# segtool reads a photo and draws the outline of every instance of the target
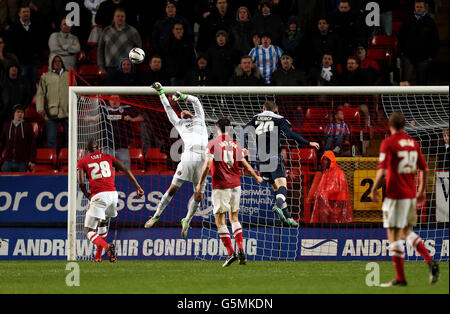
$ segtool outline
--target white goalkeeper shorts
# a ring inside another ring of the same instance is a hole
[[[416,206],[416,199],[401,199],[397,200],[385,198],[382,208],[383,214],[383,222],[384,228],[397,228],[402,229],[408,226],[415,226],[417,221]]]
[[[212,194],[213,213],[218,214],[230,212],[238,212],[240,206],[241,188],[240,186],[228,189],[213,189]]]
[[[203,160],[199,161],[181,161],[178,165],[176,170],[171,184],[180,187],[184,182],[188,181],[194,183],[194,188],[199,181],[201,176],[201,173],[204,162]],[[204,191],[206,184],[206,179],[203,184],[202,193]]]
[[[109,218],[113,218],[117,216],[118,192],[116,191],[111,191],[109,192],[101,192],[95,195],[91,198],[88,211],[87,211],[85,219],[85,226],[94,230],[97,226],[98,220],[105,220]]]

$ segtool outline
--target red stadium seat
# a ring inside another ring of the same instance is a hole
[[[68,149],[66,148],[61,148],[58,155],[57,167],[60,172],[67,172],[68,170]]]
[[[36,158],[34,171],[32,171],[36,173],[43,172],[56,173],[57,171],[56,167],[57,163],[57,156],[56,149],[46,148],[38,148],[36,154]]]
[[[95,48],[93,48],[89,50],[87,56],[87,63],[90,64],[97,64],[97,58],[98,50]]]
[[[151,148],[146,152],[145,159],[145,167],[147,171],[159,173],[159,172],[168,170],[167,169],[167,157],[165,154],[161,153],[159,148]]]
[[[131,170],[135,170],[144,171],[144,157],[143,150],[140,148],[129,148],[129,152],[131,164]]]
[[[396,36],[392,35],[375,35],[370,42],[369,47],[370,48],[376,48],[378,49],[382,48],[389,49],[395,54],[396,54],[398,46],[398,41]]]
[[[299,148],[301,149],[296,148],[291,150],[290,155],[291,161],[298,160],[299,160],[301,165],[301,169],[304,171],[314,171],[317,167],[317,158],[316,149],[312,148]]]
[[[306,112],[303,124],[301,130],[303,137],[312,136],[322,136],[328,123],[330,122],[330,115],[329,110],[322,108],[308,108]]]
[[[103,75],[101,73],[100,68],[98,65],[94,64],[81,64],[78,69],[78,73],[82,78],[86,80],[90,83],[94,85],[98,85],[102,80],[103,79]]]
[[[369,48],[367,51],[367,56],[375,60],[380,66],[382,72],[387,70],[391,68],[393,59],[394,58],[392,50],[387,48]]]

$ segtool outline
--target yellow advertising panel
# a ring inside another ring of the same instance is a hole
[[[382,190],[381,188],[378,190],[379,196],[378,202],[372,202],[370,195],[371,190],[375,181],[377,170],[355,170],[353,177],[354,183],[353,185],[354,189],[353,194],[354,206],[354,210],[381,210],[382,202]]]

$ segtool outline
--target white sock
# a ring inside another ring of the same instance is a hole
[[[191,221],[199,207],[200,202],[197,202],[195,201],[193,195],[189,201],[188,206],[188,212],[186,217],[186,221],[189,225]]]
[[[232,223],[232,229],[233,235],[235,238],[237,234],[242,233],[242,227],[240,223],[241,222],[234,222],[236,223]]]
[[[97,228],[97,232],[100,237],[104,239],[107,237],[108,231],[107,227],[106,226],[104,227],[99,227]]]
[[[410,244],[415,250],[417,246],[417,245],[421,240],[421,239],[416,233],[412,232],[408,235],[407,239],[408,244]]]
[[[156,212],[154,216],[157,217],[159,217],[165,209],[170,202],[173,196],[170,196],[167,191],[163,196],[159,204],[158,204]]]

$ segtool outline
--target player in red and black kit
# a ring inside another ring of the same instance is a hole
[[[431,285],[439,280],[439,264],[432,259],[422,240],[412,229],[416,224],[417,219],[416,212],[416,202],[426,199],[426,184],[428,172],[428,167],[419,145],[414,139],[406,134],[404,130],[406,122],[402,113],[395,112],[390,115],[389,122],[391,136],[383,141],[380,148],[379,169],[371,193],[371,197],[374,202],[378,201],[377,191],[381,186],[385,177],[386,181],[385,197],[382,210],[384,226],[386,229],[397,277],[390,282],[380,285],[384,287],[407,285],[404,269],[404,246],[402,240],[406,240],[421,256],[428,263]],[[418,192],[416,188],[416,182],[415,177],[419,169],[420,181]]]
[[[201,193],[203,183],[211,169],[213,190],[212,195],[213,211],[220,238],[228,253],[228,257],[222,267],[227,267],[239,258],[241,266],[246,264],[246,257],[243,247],[243,242],[242,227],[238,218],[241,190],[241,181],[240,177],[239,164],[260,184],[264,181],[254,170],[244,157],[244,151],[239,144],[232,139],[228,134],[227,129],[231,127],[230,119],[222,118],[216,122],[216,127],[218,136],[209,142],[207,148],[207,156],[203,166],[201,176],[196,188],[196,193]],[[238,254],[233,250],[230,234],[226,222],[226,213],[229,213],[229,218],[238,249]]]
[[[87,148],[89,155],[79,160],[77,166],[79,187],[83,193],[90,201],[89,208],[86,214],[84,232],[88,239],[98,247],[94,258],[94,262],[100,262],[103,249],[107,252],[110,262],[116,262],[116,256],[114,243],[109,244],[105,241],[109,219],[117,216],[117,211],[118,193],[115,186],[114,168],[124,172],[134,185],[138,197],[144,196],[144,192],[131,172],[119,161],[114,157],[110,155],[102,153],[98,150],[98,144],[96,140],[90,139],[87,144]],[[84,180],[86,175],[88,179],[90,187],[90,192],[87,191],[86,185]]]

